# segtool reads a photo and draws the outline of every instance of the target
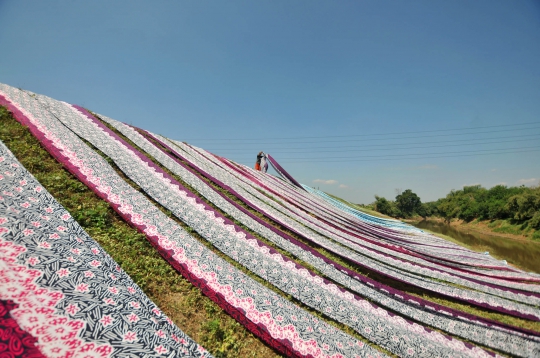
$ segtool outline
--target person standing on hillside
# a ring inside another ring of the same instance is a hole
[[[261,152],[258,153],[257,158],[255,165],[255,170],[260,171],[261,169],[261,161],[263,154],[262,150]]]

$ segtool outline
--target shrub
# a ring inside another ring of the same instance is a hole
[[[529,220],[529,226],[537,230],[539,230],[540,228],[540,212],[536,212],[533,217]],[[540,231],[537,231],[535,234],[540,232]]]

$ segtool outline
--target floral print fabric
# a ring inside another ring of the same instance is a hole
[[[400,250],[397,246],[388,247],[382,246],[372,240],[368,240],[352,242],[346,238],[336,234],[335,229],[323,223],[319,226],[313,225],[313,219],[308,215],[303,215],[292,205],[285,207],[271,200],[262,201],[258,199],[259,194],[256,189],[246,185],[239,186],[229,182],[232,187],[248,198],[251,203],[256,203],[255,209],[267,215],[299,235],[341,256],[358,264],[398,280],[472,304],[493,309],[509,314],[536,320],[540,320],[540,311],[534,306],[538,301],[538,295],[505,289],[498,289],[489,283],[479,284],[469,280],[464,280],[459,276],[449,274],[452,269],[428,262],[417,257],[408,255]],[[495,295],[487,295],[481,292],[469,290],[464,290],[455,286],[445,285],[426,279],[426,277],[447,281],[464,286],[469,286],[479,291],[484,291]],[[200,156],[204,152],[199,149],[193,149],[184,143],[174,142],[178,147],[196,156]],[[229,175],[238,174],[233,171],[227,172],[224,167],[220,168],[216,165],[214,170],[219,170],[221,180]],[[198,163],[204,160],[213,160],[214,164],[220,164],[212,155],[205,155]],[[533,290],[537,287],[532,285],[521,285],[519,289],[527,288]],[[521,274],[521,278],[531,277],[531,274]],[[328,237],[343,245],[337,245],[326,237]],[[514,302],[515,299],[533,306]],[[497,296],[507,297],[507,300]]]
[[[144,233],[170,263],[193,283],[249,329],[272,346],[289,356],[338,357],[377,357],[383,354],[317,318],[251,279],[217,256],[192,237],[172,220],[167,217],[140,193],[123,181],[109,164],[58,121],[58,117],[74,115],[74,108],[48,98],[26,93],[5,85],[0,85],[0,95],[9,98],[6,102],[17,118],[26,125],[48,150],[75,175],[105,200],[125,219]],[[51,111],[55,105],[58,111],[54,116]]]
[[[114,127],[159,162],[181,178],[211,202],[248,227],[279,246],[310,264],[337,282],[357,293],[404,315],[411,318],[465,338],[510,353],[528,355],[540,346],[534,341],[536,337],[521,333],[519,329],[504,327],[498,327],[505,332],[499,332],[496,322],[489,322],[470,315],[462,320],[458,317],[465,314],[442,307],[435,308],[433,303],[423,302],[417,298],[379,284],[372,280],[366,280],[363,286],[358,281],[362,279],[338,264],[327,259],[290,237],[284,238],[282,233],[273,230],[255,215],[250,215],[232,201],[199,178],[179,161],[175,161],[174,157],[170,156],[146,139],[133,128],[124,124],[106,117],[99,117]],[[219,182],[196,165],[190,162],[191,167],[196,168],[200,173],[204,172],[206,177]],[[162,143],[169,152],[176,153],[173,148]],[[430,308],[445,314],[434,314],[429,312]],[[475,319],[479,324],[471,324]],[[418,309],[419,304],[425,309]],[[187,160],[185,156],[181,156],[183,160]],[[155,141],[155,136],[149,136]],[[375,290],[374,285],[379,286]],[[523,339],[520,335],[528,338]]]
[[[31,342],[30,335],[37,340],[36,346],[46,357],[99,357],[120,356],[125,357],[162,356],[209,356],[204,349],[188,337],[166,317],[101,247],[72,219],[70,215],[18,162],[4,145],[0,141],[0,300],[14,303],[8,313],[20,328],[12,329],[19,334],[11,339],[11,354],[17,354],[17,338],[25,345]],[[30,356],[35,353],[24,351]]]

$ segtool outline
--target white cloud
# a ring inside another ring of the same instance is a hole
[[[497,169],[491,169],[491,172],[493,172],[497,171]]]
[[[349,188],[347,185],[341,184],[340,183],[339,188],[341,188],[346,189],[344,188]]]
[[[337,184],[338,182],[337,180],[329,179],[331,180],[316,179],[312,181],[315,183],[327,184],[330,185]]]
[[[436,165],[433,165],[428,164],[421,166],[415,168],[418,169],[436,169],[440,168]]]
[[[535,184],[535,183],[540,180],[536,178],[532,178],[528,179],[521,179],[517,181],[517,185],[522,185],[531,186]]]

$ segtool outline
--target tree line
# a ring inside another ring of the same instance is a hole
[[[483,220],[494,220],[507,219],[540,230],[540,186],[534,187],[510,187],[499,185],[486,189],[480,185],[464,186],[462,190],[453,190],[443,198],[430,202],[422,203],[417,194],[408,189],[396,196],[395,201],[390,201],[383,197],[375,196],[375,201],[370,205],[375,210],[386,215],[397,218],[407,218],[418,216],[425,218],[434,216],[444,218],[447,222],[454,218],[469,222],[476,219]]]

